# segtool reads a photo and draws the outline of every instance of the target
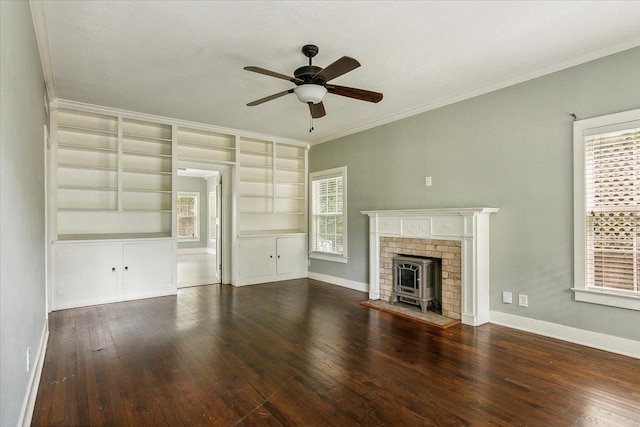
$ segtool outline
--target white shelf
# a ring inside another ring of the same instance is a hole
[[[126,240],[133,239],[137,240],[142,239],[151,239],[170,238],[172,234],[165,232],[150,232],[144,233],[106,233],[84,234],[59,234],[57,242],[87,241],[94,240],[98,241],[105,240]]]
[[[145,189],[127,188],[123,188],[122,191],[125,192],[129,192],[150,193],[156,193],[171,194],[173,190],[165,190]]]
[[[143,152],[137,151],[123,150],[123,155],[129,155],[145,157],[164,158],[170,158],[173,156],[170,154],[153,153]]]
[[[59,149],[72,150],[80,151],[101,152],[116,154],[119,153],[117,149],[98,147],[85,146],[72,144],[63,143],[59,143],[58,146]]]
[[[185,157],[187,156],[178,155],[179,159],[182,162],[203,163],[206,164],[229,165],[235,165],[236,163],[237,162],[225,160],[208,159],[200,158]]]
[[[123,168],[123,173],[147,174],[154,175],[172,175],[172,172],[168,171],[157,171],[151,170],[137,169]]]
[[[166,138],[150,136],[141,135],[133,134],[123,134],[123,140],[129,139],[134,140],[138,142],[161,143],[168,143],[168,144],[172,143],[172,138]]]
[[[109,171],[113,172],[117,172],[118,169],[115,167],[107,167],[88,165],[79,164],[65,163],[59,163],[58,168],[80,169],[89,170]]]
[[[95,187],[76,185],[59,185],[56,187],[60,190],[73,190],[96,191],[113,191],[117,192],[118,190],[117,188],[111,187]]]
[[[214,145],[195,142],[184,140],[178,140],[178,147],[189,147],[199,149],[212,150],[235,151],[235,147],[223,146]]]

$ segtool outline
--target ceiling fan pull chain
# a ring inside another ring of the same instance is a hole
[[[313,117],[310,113],[310,127],[309,131],[310,133],[314,130],[313,123]]]

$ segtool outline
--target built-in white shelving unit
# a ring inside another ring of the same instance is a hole
[[[250,236],[262,234],[277,234],[306,233],[306,187],[307,151],[306,147],[246,138],[241,138],[239,150],[238,197],[239,225],[239,235]]]
[[[173,180],[172,129],[170,125],[141,121],[105,114],[67,109],[58,109],[52,113],[55,166],[54,180],[56,184],[55,198],[56,216],[54,240],[84,240],[97,238],[143,237],[171,237]]]
[[[270,140],[256,134],[202,124],[114,109],[56,100],[51,105],[49,184],[49,234],[51,243],[50,308],[57,309],[176,293],[176,179],[178,168],[209,169],[223,168],[227,173],[228,207],[224,235],[229,243],[227,257],[228,276],[233,285],[306,277],[307,159],[308,145],[303,142],[275,138]]]

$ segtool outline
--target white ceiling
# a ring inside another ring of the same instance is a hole
[[[45,73],[50,68],[55,96],[59,98],[176,118],[317,143],[401,118],[640,45],[640,1],[553,1],[389,2],[339,1],[73,1],[47,1],[41,4],[42,20],[35,19],[41,51],[48,41],[50,62],[44,54]],[[247,107],[246,103],[295,86],[290,82],[242,70],[249,64],[290,75],[308,60],[299,52],[303,44],[317,44],[320,49],[313,64],[325,67],[343,55],[356,57],[363,66],[332,81],[337,85],[350,86],[384,93],[384,98],[378,105],[329,94],[324,101],[328,116],[314,121],[315,131],[309,134],[309,109],[292,94],[255,107]]]

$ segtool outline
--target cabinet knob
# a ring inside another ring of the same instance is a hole
[[[116,268],[114,267],[112,267],[112,272],[115,272],[116,270]]]
[[[278,255],[277,258],[280,259],[280,255]]]
[[[272,254],[271,256],[270,254],[270,258],[273,258]]]
[[[128,266],[125,266],[125,271],[128,271]]]

